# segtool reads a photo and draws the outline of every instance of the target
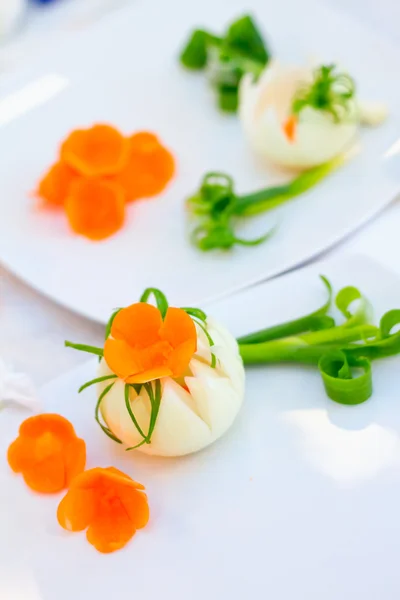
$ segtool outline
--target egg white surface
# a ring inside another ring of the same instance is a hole
[[[203,331],[197,325],[198,348],[189,365],[189,374],[183,379],[187,389],[171,378],[161,379],[162,395],[159,413],[150,444],[145,444],[137,449],[147,454],[161,456],[181,456],[201,450],[222,436],[232,425],[243,403],[245,375],[243,365],[235,338],[223,327],[211,319],[207,320],[207,330],[215,344],[212,349],[217,359],[217,368],[210,367],[211,353],[208,341]],[[101,413],[105,422],[111,431],[125,444],[129,447],[137,446],[143,439],[129,416],[125,402],[124,381],[118,379],[104,398],[101,405]],[[144,387],[138,396],[133,388],[130,388],[130,402],[132,410],[143,432],[148,432],[151,409],[150,400]],[[99,376],[112,374],[104,359],[99,366]],[[98,395],[111,383],[109,380],[98,385]]]

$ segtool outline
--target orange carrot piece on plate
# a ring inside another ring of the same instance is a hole
[[[57,515],[60,526],[69,531],[81,531],[87,529],[87,539],[99,552],[108,553],[121,549],[128,543],[138,529],[144,528],[149,519],[149,509],[144,487],[117,469],[111,468],[97,468],[86,471],[74,479],[66,495],[59,505]]]
[[[116,174],[122,170],[129,159],[130,145],[129,139],[125,138],[117,129],[109,125],[99,124],[87,129],[77,130],[73,131],[63,143],[60,150],[61,159],[81,174],[90,177],[98,177]]]
[[[65,204],[65,209],[71,228],[77,233],[94,240],[103,240],[116,232],[123,226],[125,218],[125,195],[122,186],[115,182],[96,179],[81,179],[72,186]]]
[[[84,470],[86,461],[86,446],[84,441],[77,437],[72,424],[62,416],[55,414],[41,414],[28,419],[21,424],[18,437],[9,447],[7,456],[10,467],[16,473],[21,473],[26,483],[32,490],[42,493],[56,493],[67,487],[75,476],[79,474]]]
[[[152,134],[143,133],[131,137],[131,148],[129,161],[121,172],[116,175],[114,180],[120,183],[124,188],[127,200],[131,201],[142,198],[151,197],[160,194],[166,187],[172,178],[175,172],[175,160],[171,153],[165,148],[157,142],[157,138]]]
[[[59,207],[62,207],[68,195],[71,185],[78,177],[77,173],[72,168],[62,161],[59,161],[52,166],[39,183],[37,194],[46,204]]]

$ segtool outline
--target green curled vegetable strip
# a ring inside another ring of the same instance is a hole
[[[325,276],[321,275],[320,278],[324,284],[328,293],[328,297],[326,301],[320,308],[305,316],[298,319],[279,324],[265,329],[255,333],[244,336],[238,339],[238,344],[254,344],[276,340],[281,338],[295,335],[309,331],[315,331],[322,330],[334,327],[335,323],[333,318],[326,315],[331,305],[333,292],[332,287],[329,281]]]
[[[335,303],[337,307],[347,320],[342,326],[346,328],[353,327],[367,323],[371,319],[372,313],[372,308],[368,300],[363,295],[358,288],[351,286],[347,286],[339,291],[336,297]],[[359,302],[357,309],[354,313],[349,310],[351,304],[356,301]]]
[[[362,358],[357,358],[349,356],[343,351],[335,349],[322,355],[318,365],[322,378],[326,392],[329,398],[338,403],[346,405],[357,405],[363,403],[371,397],[373,389],[372,386],[372,372],[369,360]],[[363,372],[357,377],[353,376],[353,369],[359,369]]]

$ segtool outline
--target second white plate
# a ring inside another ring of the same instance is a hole
[[[221,440],[198,454],[178,459],[159,459],[127,452],[104,435],[94,420],[95,392],[93,388],[78,396],[77,388],[95,375],[95,360],[58,379],[42,390],[43,409],[67,416],[88,445],[88,468],[115,465],[147,487],[152,519],[146,529],[139,531],[126,548],[109,556],[100,555],[86,540],[85,533],[69,534],[59,528],[55,512],[62,495],[44,497],[31,493],[20,476],[12,475],[5,458],[8,446],[17,434],[19,423],[28,415],[22,411],[3,410],[0,414],[0,597],[5,600],[21,598],[25,600],[106,600],[131,596],[153,600],[165,597],[181,600],[243,600],[251,597],[276,600],[354,600],[396,600],[400,594],[398,571],[400,551],[398,528],[398,500],[400,492],[400,451],[399,356],[373,363],[374,395],[367,403],[352,407],[335,404],[326,397],[317,368],[278,364],[246,370],[246,400],[234,426]],[[244,292],[211,306],[208,313],[224,321],[236,336],[301,315],[322,305],[326,295],[317,275],[322,271],[330,278],[336,290],[345,285],[357,285],[373,303],[377,321],[382,313],[400,305],[400,280],[373,262],[355,256],[318,265]]]
[[[202,304],[291,268],[317,255],[371,218],[393,198],[399,187],[400,177],[385,156],[400,129],[400,90],[397,81],[400,65],[398,51],[382,39],[339,14],[306,0],[300,4],[292,0],[271,3],[255,0],[246,3],[259,22],[277,59],[301,62],[313,56],[322,61],[336,61],[355,75],[361,97],[386,100],[391,117],[382,128],[364,132],[360,155],[312,191],[279,210],[280,229],[268,243],[256,248],[238,248],[229,253],[202,254],[189,245],[183,200],[197,189],[201,178],[208,170],[228,171],[236,180],[238,192],[252,191],[273,183],[272,175],[257,167],[244,141],[237,118],[220,115],[203,76],[186,73],[178,64],[178,52],[192,27],[202,25],[217,31],[244,11],[243,0],[207,0],[194,4],[171,0],[167,2],[138,2],[82,35],[74,37],[8,87],[0,103],[0,188],[0,261],[33,286],[69,308],[104,322],[114,307],[136,301],[141,290],[149,285],[163,288],[175,305]],[[114,123],[127,133],[141,129],[155,130],[176,155],[179,164],[177,178],[163,197],[131,205],[125,230],[106,242],[96,244],[70,234],[64,215],[36,211],[28,195],[43,171],[54,160],[60,140],[73,128],[101,121]],[[276,220],[276,214],[257,219],[257,232],[266,231]]]

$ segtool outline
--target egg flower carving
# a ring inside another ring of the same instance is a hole
[[[296,67],[279,63],[275,60],[266,68],[257,81],[250,75],[246,75],[241,82],[239,112],[244,132],[253,150],[260,158],[284,167],[303,170],[328,162],[352,149],[361,125],[378,126],[386,119],[388,110],[381,102],[360,100],[355,80],[348,74],[342,71],[334,64],[321,65],[314,69],[307,67]]]
[[[226,329],[197,308],[170,308],[164,294],[155,288],[149,288],[143,294],[140,302],[119,310],[113,314],[106,328],[104,349],[66,342],[67,346],[99,356],[98,376],[81,387],[81,391],[92,385],[97,385],[96,419],[103,432],[115,442],[126,445],[128,450],[136,449],[148,454],[162,456],[179,456],[197,451],[211,444],[225,433],[234,422],[244,399],[244,369],[236,340]],[[155,297],[156,306],[147,303],[150,297]]]

